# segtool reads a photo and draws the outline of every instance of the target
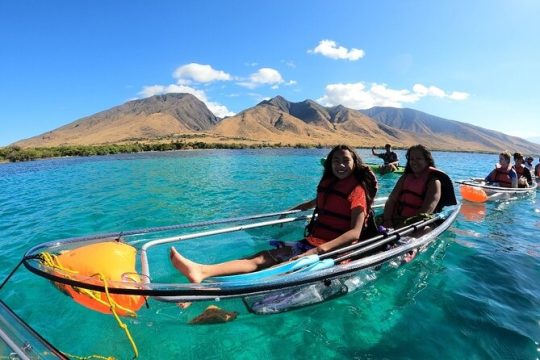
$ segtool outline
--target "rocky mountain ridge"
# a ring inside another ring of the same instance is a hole
[[[540,153],[540,146],[522,139],[454,120],[445,119],[412,109],[376,107],[366,110],[354,110],[343,106],[325,107],[310,99],[299,102],[291,102],[280,96],[264,101],[233,116],[221,119],[212,114],[205,104],[191,94],[165,94],[129,102],[78,120],[49,132],[13,144],[23,147],[45,147],[65,145],[92,145],[141,141],[170,141],[186,135],[211,143],[243,142],[251,144],[294,146],[299,144],[329,146],[339,143],[346,143],[358,147],[381,146],[387,142],[398,148],[420,143],[437,150],[498,152],[506,149],[528,153]]]

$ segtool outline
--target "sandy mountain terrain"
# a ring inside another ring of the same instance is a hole
[[[231,117],[220,119],[210,112],[205,104],[191,94],[166,94],[128,102],[124,104],[78,120],[52,131],[15,143],[22,147],[46,147],[64,145],[92,145],[141,141],[173,141],[186,134],[193,140],[211,143],[240,143],[291,146],[300,145],[314,145],[331,146],[338,143],[345,143],[358,147],[382,146],[387,142],[396,147],[407,147],[411,145],[421,143],[432,149],[445,150],[498,152],[507,149],[528,154],[540,153],[540,146],[522,139],[457,121],[445,119],[411,109],[384,108],[380,107],[359,111],[341,106],[325,107],[311,100],[291,102],[280,96],[262,102]]]

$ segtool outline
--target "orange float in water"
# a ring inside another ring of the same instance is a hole
[[[460,188],[460,192],[463,198],[463,199],[474,202],[485,202],[488,198],[487,194],[485,192],[482,188],[475,186],[465,185],[461,185]]]
[[[477,222],[481,222],[485,217],[486,211],[486,207],[485,203],[478,203],[466,201],[461,206],[460,212],[467,220]]]
[[[57,256],[57,263],[69,272],[72,279],[91,284],[103,286],[103,282],[99,277],[104,276],[108,283],[118,281],[138,283],[140,279],[136,272],[135,266],[136,258],[136,249],[129,245],[115,241],[92,244],[64,252]],[[80,304],[93,310],[104,313],[111,313],[111,306],[106,294],[102,292],[82,289],[68,285],[55,284]],[[145,301],[144,296],[134,295],[109,294],[115,305],[115,310],[118,315],[124,316],[129,315],[134,316],[136,311],[141,308]]]

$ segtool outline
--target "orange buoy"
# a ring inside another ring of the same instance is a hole
[[[66,251],[57,256],[57,261],[60,266],[69,272],[72,279],[91,284],[103,286],[102,276],[109,282],[128,281],[139,284],[140,279],[136,272],[135,266],[136,260],[136,249],[129,245],[115,241],[109,241],[87,245],[71,250]],[[55,284],[79,304],[96,311],[111,314],[111,305],[114,305],[116,313],[123,316],[130,315],[134,316],[136,311],[145,303],[145,297],[138,295],[109,294],[114,304],[110,304],[106,293],[84,289],[63,284]]]
[[[485,192],[481,187],[468,185],[461,185],[460,188],[460,192],[463,198],[463,199],[474,202],[485,202],[488,198],[487,194]]]

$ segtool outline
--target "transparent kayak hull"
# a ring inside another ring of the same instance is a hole
[[[212,301],[230,298],[242,298],[247,308],[254,313],[271,313],[285,311],[290,309],[315,303],[346,294],[352,290],[359,274],[364,270],[372,268],[389,261],[399,261],[404,254],[414,249],[423,249],[431,243],[452,224],[458,214],[461,204],[447,208],[435,218],[429,220],[429,228],[414,224],[388,235],[383,235],[361,242],[362,246],[355,250],[358,254],[346,263],[321,258],[316,264],[327,264],[323,266],[307,267],[250,280],[240,278],[232,281],[221,281],[214,279],[197,284],[187,282],[177,283],[153,282],[154,274],[151,269],[148,254],[153,248],[178,242],[260,227],[273,226],[308,220],[310,216],[300,216],[296,213],[272,214],[271,220],[254,222],[249,220],[239,225],[209,229],[200,232],[164,237],[154,237],[149,240],[143,238],[154,231],[133,232],[132,245],[136,246],[139,259],[139,282],[127,281],[109,281],[106,286],[110,294],[142,295],[156,300],[170,302]],[[25,255],[24,264],[29,270],[54,282],[97,291],[105,291],[105,286],[94,278],[77,277],[60,269],[45,265],[39,257],[44,252],[59,253],[85,245],[105,241],[111,241],[111,233],[106,236],[96,236],[55,241],[39,245],[29,250]],[[382,251],[375,251],[386,243],[393,244]]]

